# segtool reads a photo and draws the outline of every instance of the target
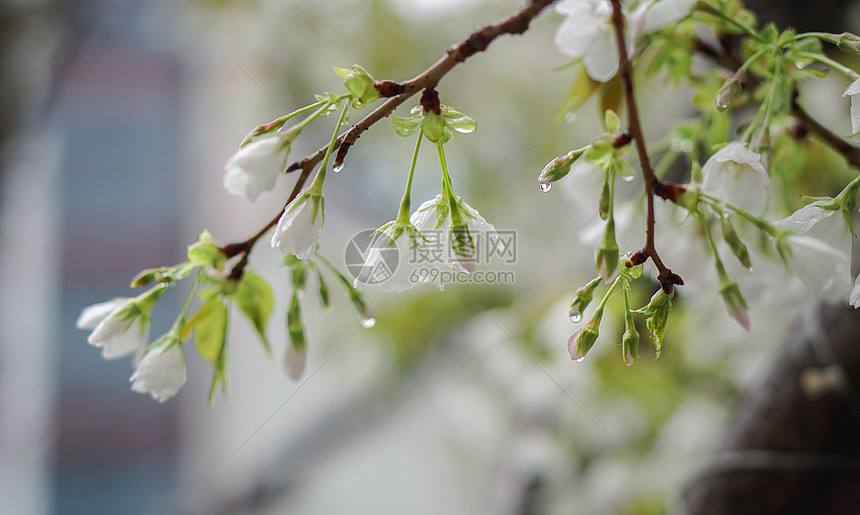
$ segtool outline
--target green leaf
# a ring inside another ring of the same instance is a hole
[[[451,137],[450,133],[446,130],[444,117],[431,112],[425,113],[421,122],[421,128],[425,136],[432,142],[439,144],[445,144]]]
[[[621,127],[621,123],[620,119],[616,113],[611,109],[607,109],[604,114],[604,124],[607,131],[611,133],[615,133],[619,132]]]
[[[410,117],[405,117],[391,116],[392,126],[397,134],[404,137],[412,134],[420,128],[422,120],[422,115],[415,115]]]
[[[271,354],[271,348],[266,337],[266,325],[272,311],[274,302],[271,289],[266,280],[251,271],[245,270],[232,295],[236,303],[255,328],[263,343],[267,353]]]
[[[228,320],[228,314],[227,307],[221,299],[212,299],[202,306],[189,320],[185,327],[193,326],[194,344],[199,354],[206,360],[215,366],[226,342],[226,335]],[[187,333],[187,328],[182,330]]]
[[[445,123],[446,127],[463,134],[467,134],[473,132],[477,129],[477,122],[473,119],[463,113],[451,108],[444,106],[442,109],[442,113],[445,119]]]

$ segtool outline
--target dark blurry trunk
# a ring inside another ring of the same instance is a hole
[[[722,447],[705,469],[688,485],[681,504],[682,513],[697,514],[860,514],[860,353],[860,312],[849,307],[821,309],[818,328],[800,328],[778,358],[763,386],[750,393],[738,409]]]
[[[763,386],[748,393],[737,409],[720,450],[701,473],[690,481],[679,504],[679,512],[693,515],[742,514],[860,514],[860,368],[860,312],[849,307],[820,309],[817,328],[799,327],[774,364]],[[746,3],[758,13],[760,21],[773,21],[781,28],[791,26],[800,31],[825,31],[839,33],[854,29],[846,26],[849,0],[759,0]]]

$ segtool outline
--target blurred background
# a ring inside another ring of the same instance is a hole
[[[290,176],[252,205],[222,190],[223,164],[250,129],[312,101],[312,94],[343,89],[332,68],[359,63],[377,78],[402,80],[420,73],[473,27],[506,16],[520,5],[517,1],[345,0],[325,2],[212,0],[191,2],[3,0],[0,4],[0,110],[0,469],[0,511],[19,514],[422,513],[661,513],[673,507],[681,487],[714,448],[740,391],[760,381],[794,314],[765,297],[753,305],[753,335],[742,335],[713,296],[680,303],[660,361],[643,346],[643,360],[628,369],[622,361],[617,316],[584,363],[571,363],[564,344],[576,327],[568,320],[567,305],[574,291],[592,276],[593,257],[579,236],[594,218],[595,186],[586,174],[541,194],[536,177],[547,160],[589,141],[598,126],[597,107],[589,103],[565,121],[553,114],[570,87],[572,73],[551,42],[561,16],[547,11],[524,37],[505,38],[451,73],[438,88],[443,101],[476,118],[480,128],[447,146],[456,191],[498,229],[516,231],[515,284],[455,285],[440,293],[427,285],[393,297],[375,288],[367,292],[376,308],[377,326],[365,330],[342,291],[333,291],[333,306],[326,311],[307,298],[303,310],[310,349],[306,378],[294,384],[282,372],[289,279],[278,265],[282,257],[261,244],[250,265],[274,284],[278,300],[268,329],[276,357],[268,359],[245,320],[234,318],[230,331],[227,397],[206,405],[210,371],[193,351],[187,353],[189,381],[176,398],[162,405],[129,389],[130,362],[104,361],[74,324],[83,306],[128,293],[127,281],[143,268],[177,263],[203,227],[222,242],[242,240],[273,216],[293,185]],[[414,143],[398,138],[385,120],[364,135],[350,153],[345,170],[326,181],[326,222],[320,250],[340,267],[349,237],[395,218]],[[642,104],[649,134],[663,134],[672,119],[688,115],[688,91],[670,89],[657,77],[644,90]],[[428,200],[438,193],[439,171],[432,151],[420,156],[412,202]],[[156,305],[153,335],[166,331],[185,297],[181,287]],[[308,154],[329,138],[330,124],[318,123],[295,143],[292,156]],[[847,127],[847,104],[834,105],[828,116]],[[821,86],[838,97],[842,84]]]

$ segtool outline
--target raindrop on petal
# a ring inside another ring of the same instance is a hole
[[[549,192],[552,186],[552,184],[553,183],[540,181],[539,183],[540,189],[541,191],[545,193]]]
[[[581,313],[575,307],[571,307],[570,309],[569,307],[569,315],[570,319],[573,323],[577,323],[581,321],[582,317]]]

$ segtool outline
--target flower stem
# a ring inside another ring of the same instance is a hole
[[[848,67],[836,61],[821,54],[803,52],[799,56],[815,60],[845,74],[852,82],[860,78],[860,74]]]
[[[328,106],[328,100],[321,100],[319,101],[299,109],[270,122],[269,127],[278,130],[289,120],[294,117],[305,113],[306,112],[324,105]]]
[[[443,145],[437,143],[437,147],[442,173],[442,178],[443,194],[448,197],[449,208],[452,219],[452,224],[462,223],[462,219],[459,212],[459,208],[457,204],[448,168]]]
[[[736,20],[710,5],[704,2],[698,2],[696,5],[696,9],[698,9],[705,13],[710,14],[733,26],[749,36],[763,43],[766,43],[757,33]]]
[[[317,193],[321,193],[323,184],[325,179],[329,160],[334,149],[336,140],[340,130],[346,119],[346,116],[349,110],[349,105],[347,102],[343,107],[343,109],[333,132],[328,148],[321,165],[314,180],[309,189]],[[342,103],[342,99],[338,99],[338,104]]]
[[[419,129],[418,136],[411,162],[410,169],[408,175],[406,188],[400,204],[400,210],[398,216],[398,220],[408,220],[411,206],[411,188],[422,138],[423,138],[423,131]]]

